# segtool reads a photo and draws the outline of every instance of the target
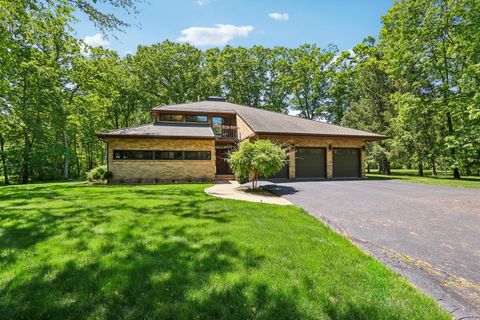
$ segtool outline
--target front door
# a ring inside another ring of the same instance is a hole
[[[228,155],[228,149],[224,148],[225,149],[216,149],[216,174],[231,174],[233,173],[229,166],[227,161]]]

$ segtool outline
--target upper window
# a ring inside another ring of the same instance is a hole
[[[185,115],[185,122],[196,122],[207,123],[208,121],[208,116],[204,115]]]
[[[160,114],[160,120],[163,121],[168,121],[183,122],[183,115],[169,114]]]

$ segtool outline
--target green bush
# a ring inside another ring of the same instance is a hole
[[[268,177],[280,171],[284,166],[286,159],[286,150],[268,140],[259,140],[252,142],[245,140],[240,145],[238,150],[231,153],[228,162],[234,173],[237,179],[241,183],[251,180],[253,189],[257,188],[257,181],[260,176]]]
[[[87,180],[90,181],[103,181],[109,179],[113,177],[113,173],[111,171],[107,170],[105,166],[98,166],[89,171],[87,175]]]

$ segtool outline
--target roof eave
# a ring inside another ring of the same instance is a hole
[[[134,138],[143,139],[184,139],[205,140],[214,140],[216,136],[177,136],[155,135],[142,135],[120,134],[105,134],[99,133],[95,135],[100,139],[111,138],[131,138],[136,139]]]
[[[234,115],[237,113],[234,111],[209,111],[189,110],[185,110],[165,109],[151,109],[150,112],[152,114],[156,113],[183,114],[190,114],[190,113],[194,114],[198,114],[215,115]]]
[[[273,135],[294,136],[307,136],[312,137],[310,136],[321,137],[328,137],[349,138],[357,138],[361,139],[374,141],[387,139],[389,138],[388,136],[378,135],[374,136],[366,135],[355,135],[333,134],[328,134],[306,133],[295,133],[277,132],[273,132],[255,131],[256,134],[261,135]]]

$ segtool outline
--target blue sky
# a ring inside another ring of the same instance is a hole
[[[256,44],[271,47],[278,45],[289,47],[295,47],[305,43],[314,43],[324,48],[331,43],[337,45],[340,50],[349,50],[368,35],[377,36],[381,26],[381,18],[393,3],[393,0],[294,0],[290,1],[284,0],[186,0],[164,1],[148,0],[139,6],[140,14],[125,17],[127,21],[133,25],[122,32],[115,32],[116,39],[111,35],[102,35],[85,17],[79,16],[80,21],[75,25],[77,36],[94,45],[101,44],[117,51],[122,55],[134,52],[139,44],[147,45],[168,39],[188,42],[202,49],[229,44],[236,46],[252,46]]]

